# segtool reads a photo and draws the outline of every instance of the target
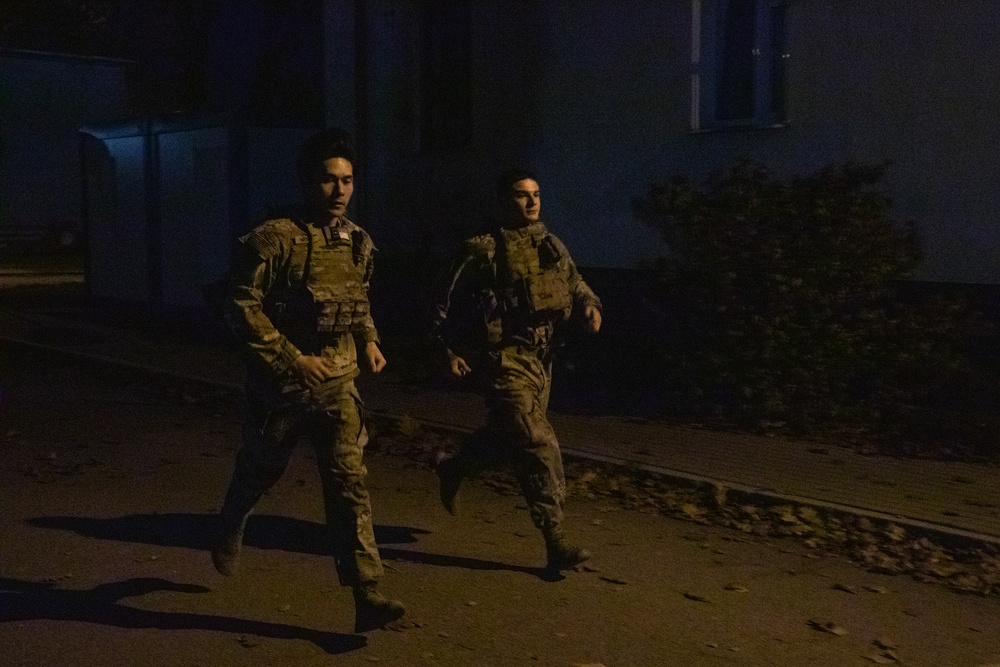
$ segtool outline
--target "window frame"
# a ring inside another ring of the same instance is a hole
[[[752,37],[750,88],[752,113],[744,117],[723,118],[718,109],[722,101],[723,53],[726,46],[726,12],[730,3],[738,0],[692,0],[691,101],[691,128],[692,132],[729,130],[779,128],[788,126],[786,99],[786,65],[790,56],[787,43],[787,12],[788,0],[745,0],[753,3],[754,27]]]

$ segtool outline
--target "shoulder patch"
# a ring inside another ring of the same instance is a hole
[[[302,242],[307,241],[302,235],[302,231],[291,219],[272,219],[263,223],[239,239],[241,243],[251,248],[262,258],[266,258],[281,252],[282,248],[295,243],[298,236],[303,238]]]
[[[363,245],[372,251],[376,251],[377,249],[370,235],[358,225],[343,215],[341,219],[355,240],[356,245]]]

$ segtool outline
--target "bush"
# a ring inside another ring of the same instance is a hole
[[[695,188],[683,175],[657,186],[636,205],[640,216],[661,233],[671,253],[657,267],[662,296],[674,315],[676,334],[661,360],[681,404],[690,411],[735,419],[746,425],[786,424],[801,433],[830,422],[895,428],[916,411],[942,401],[957,409],[968,410],[970,369],[965,347],[978,328],[970,308],[950,298],[905,304],[895,288],[920,261],[920,247],[914,231],[891,220],[889,200],[875,188],[886,168],[848,163],[782,182],[760,166],[745,162]]]

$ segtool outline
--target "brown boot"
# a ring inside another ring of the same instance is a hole
[[[547,569],[552,572],[557,572],[570,569],[590,559],[592,554],[586,549],[568,544],[561,532],[557,531],[546,536]]]
[[[406,610],[400,601],[387,599],[378,592],[376,583],[370,582],[357,586],[353,588],[356,615],[355,628],[355,633],[361,633],[380,628],[403,617]]]
[[[219,538],[212,552],[213,564],[218,572],[226,576],[232,576],[238,569],[246,518],[234,525],[224,525]]]
[[[448,455],[443,452],[438,452],[435,461],[435,469],[439,478],[440,486],[439,492],[442,504],[450,514],[457,515],[459,506],[458,499],[458,491],[463,480],[463,476],[454,457]]]

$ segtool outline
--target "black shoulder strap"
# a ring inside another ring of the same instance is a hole
[[[313,235],[310,228],[310,225],[300,218],[294,218],[293,221],[305,234],[307,239],[307,252],[306,259],[303,271],[302,282],[301,287],[306,287],[309,281],[311,270],[311,261],[313,253],[314,243]]]

